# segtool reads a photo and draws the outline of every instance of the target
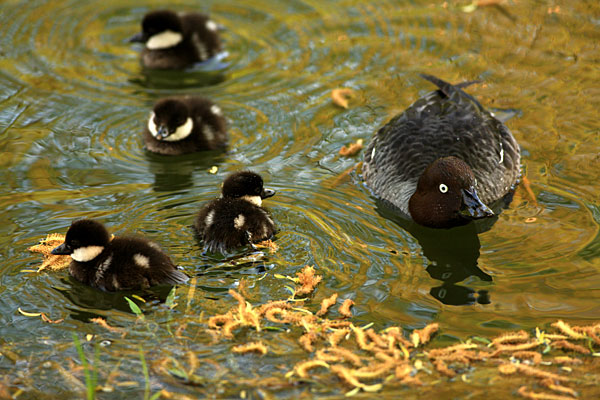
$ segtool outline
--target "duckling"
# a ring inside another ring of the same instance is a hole
[[[266,211],[261,207],[262,200],[275,195],[275,190],[263,188],[263,180],[260,175],[249,171],[241,171],[232,174],[225,179],[222,188],[222,196],[212,201],[203,207],[197,216],[194,227],[205,245],[205,249],[211,252],[219,252],[223,253],[240,246],[269,239],[275,232],[274,223]]]
[[[435,228],[449,228],[467,223],[473,219],[490,217],[494,215],[489,206],[513,190],[520,176],[520,149],[518,143],[505,125],[497,119],[474,98],[461,89],[475,82],[453,85],[430,75],[420,75],[440,88],[418,100],[402,113],[391,120],[376,133],[368,146],[364,157],[363,174],[366,184],[375,195],[397,207],[401,212],[419,224]]]
[[[69,269],[71,275],[80,282],[104,291],[135,290],[161,284],[172,285],[186,282],[188,278],[183,272],[179,271],[169,258],[160,248],[157,244],[141,237],[118,237],[111,240],[108,232],[102,223],[90,219],[81,219],[73,222],[67,232],[64,243],[52,250],[52,254],[59,255],[70,255],[72,259]]]
[[[149,151],[165,155],[178,155],[205,150],[213,150],[226,147],[227,141],[226,123],[221,108],[210,101],[200,97],[185,96],[160,99],[154,106],[143,135],[146,147]]]
[[[190,66],[195,63],[207,60],[217,54],[221,49],[221,44],[218,32],[218,25],[206,15],[198,13],[190,13],[178,14],[169,10],[158,10],[147,13],[142,20],[142,31],[131,38],[129,42],[139,42],[144,43],[145,47],[141,55],[141,61],[144,66],[151,69],[182,69]]]

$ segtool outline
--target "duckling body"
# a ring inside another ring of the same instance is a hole
[[[141,56],[141,62],[146,68],[155,69],[183,69],[191,66],[195,63],[204,61],[216,55],[221,49],[221,44],[218,32],[218,25],[206,15],[198,13],[188,13],[178,14],[169,10],[157,10],[146,14],[142,22],[142,32],[131,38],[130,42],[142,42],[145,46]]]
[[[460,88],[469,84],[453,85],[429,75],[422,76],[440,88],[418,100],[402,113],[391,120],[375,134],[365,153],[363,171],[365,182],[374,194],[395,206],[418,223],[437,228],[446,228],[466,223],[471,219],[491,216],[488,205],[501,198],[513,189],[520,175],[520,147],[506,126],[498,120],[476,100]],[[480,209],[470,216],[463,212],[466,205],[455,205],[457,199],[464,196],[458,193],[471,185],[476,199],[480,204]],[[439,213],[439,220],[425,221],[415,214],[425,215]],[[455,183],[443,182],[448,178]],[[417,196],[427,200],[418,201]]]
[[[267,212],[261,207],[263,199],[273,196],[275,191],[263,188],[263,180],[259,175],[248,171],[242,171],[230,175],[224,182],[222,190],[222,197],[214,200],[203,207],[197,216],[194,227],[200,237],[204,241],[205,249],[210,252],[219,252],[223,253],[244,245],[265,240],[273,236],[275,232],[275,225]]]
[[[72,259],[69,269],[71,275],[77,280],[85,284],[105,291],[136,290],[162,284],[173,285],[186,282],[188,278],[183,272],[179,271],[169,258],[160,248],[157,244],[141,237],[119,237],[111,240],[106,228],[99,222],[87,219],[81,219],[73,222],[67,233],[64,243],[53,250],[52,254],[70,255]]]
[[[209,100],[199,97],[185,96],[183,97],[173,97],[161,99],[154,105],[153,110],[143,133],[144,141],[147,149],[155,153],[166,155],[177,155],[206,150],[213,150],[226,147],[227,141],[226,123],[220,108]]]

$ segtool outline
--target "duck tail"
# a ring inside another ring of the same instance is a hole
[[[461,89],[471,85],[475,83],[481,82],[477,80],[467,81],[454,85],[447,82],[434,76],[426,74],[420,74],[421,77],[431,82],[436,85],[441,93],[449,98],[453,97],[456,101],[460,101],[457,99],[467,99],[476,106],[479,110],[484,110],[480,103],[473,97],[467,93],[461,90]]]
[[[431,82],[437,86],[445,95],[449,97],[459,89],[464,88],[476,83],[482,82],[478,80],[467,81],[454,85],[447,82],[434,76],[427,74],[418,74],[423,78]]]

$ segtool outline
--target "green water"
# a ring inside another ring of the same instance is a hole
[[[243,379],[282,374],[307,355],[285,334],[246,334],[237,340],[260,339],[273,344],[276,353],[262,359],[230,355],[231,341],[214,342],[202,331],[198,316],[220,314],[236,302],[226,293],[246,277],[254,304],[289,295],[275,274],[292,275],[305,265],[314,265],[323,276],[312,305],[335,292],[356,302],[354,322],[374,322],[377,329],[399,324],[409,330],[439,321],[445,336],[464,339],[471,335],[493,335],[507,329],[529,329],[562,319],[575,323],[597,322],[600,316],[600,183],[599,65],[600,7],[596,1],[517,1],[464,13],[461,3],[338,0],[169,2],[171,9],[207,11],[222,26],[227,57],[187,72],[148,73],[138,63],[139,48],[127,43],[145,12],[165,5],[160,1],[2,0],[0,7],[0,256],[0,374],[8,379],[10,394],[21,390],[20,398],[80,398],[85,389],[67,373],[79,362],[72,336],[96,335],[83,347],[91,359],[95,343],[101,343],[99,384],[112,383],[100,398],[143,398],[145,381],[139,356],[141,345],[150,368],[151,393],[163,388],[192,396],[234,397],[246,388]],[[361,138],[367,141],[379,127],[433,87],[417,75],[422,71],[453,82],[480,78],[484,82],[468,89],[488,108],[516,113],[507,123],[522,147],[523,170],[537,201],[533,201],[522,186],[495,224],[477,237],[469,228],[441,233],[408,231],[372,198],[356,173],[339,178],[363,157],[340,158],[338,148]],[[176,288],[174,310],[154,300],[142,306],[145,321],[137,320],[118,295],[103,294],[73,282],[65,273],[33,273],[41,258],[26,249],[51,232],[65,232],[73,219],[86,216],[102,220],[114,233],[139,232],[159,242],[194,281]],[[218,257],[203,255],[190,226],[201,204],[215,197],[225,175],[243,167],[259,172],[277,195],[265,202],[278,226],[277,254],[234,268]],[[202,94],[220,105],[229,121],[230,147],[227,152],[167,159],[145,153],[140,135],[155,99],[172,94]],[[186,385],[155,372],[164,357],[184,359],[192,352],[200,361],[199,373],[212,384]],[[332,105],[330,91],[345,86],[357,92],[348,110]],[[308,387],[249,390],[251,397],[295,397]],[[87,321],[96,315],[127,331],[126,338]],[[19,314],[18,308],[66,320],[57,325]],[[183,328],[184,336],[176,339],[168,331]],[[340,395],[340,388],[331,388],[325,394]]]

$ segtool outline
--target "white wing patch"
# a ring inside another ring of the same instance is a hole
[[[234,220],[234,227],[239,230],[240,229],[244,226],[245,222],[245,218],[243,214],[239,214]]]
[[[71,255],[72,259],[78,262],[86,262],[92,260],[98,256],[102,252],[104,248],[103,246],[85,246],[87,247],[82,247],[75,250]]]
[[[192,40],[193,44],[197,51],[200,59],[201,61],[206,60],[209,58],[209,54],[207,49],[200,39],[197,33],[192,34]]]
[[[98,282],[103,278],[106,271],[109,267],[112,261],[112,255],[111,255],[99,266],[96,272],[95,277],[96,282]]]
[[[215,137],[215,133],[213,129],[208,124],[204,124],[202,129],[203,133],[206,138],[207,141],[211,142],[213,141]]]
[[[120,285],[117,279],[117,278],[116,274],[113,274],[112,278],[112,282],[114,289],[120,289]]]
[[[217,31],[218,27],[218,26],[214,21],[210,20],[208,20],[205,25],[207,29],[214,32]]]
[[[173,47],[179,44],[183,39],[182,34],[174,31],[167,30],[160,33],[154,35],[150,37],[146,43],[146,47],[150,50],[157,50],[169,48]]]
[[[158,249],[156,250],[162,251],[160,246],[157,243],[153,242],[148,242],[148,245],[153,248]]]
[[[205,220],[205,224],[207,228],[208,227],[213,224],[214,220],[215,210],[211,210],[207,215]]]
[[[210,108],[211,113],[218,116],[222,116],[222,112],[221,108],[217,105],[212,105]]]
[[[135,263],[140,267],[147,269],[150,267],[149,258],[139,253],[135,253],[133,257]]]

